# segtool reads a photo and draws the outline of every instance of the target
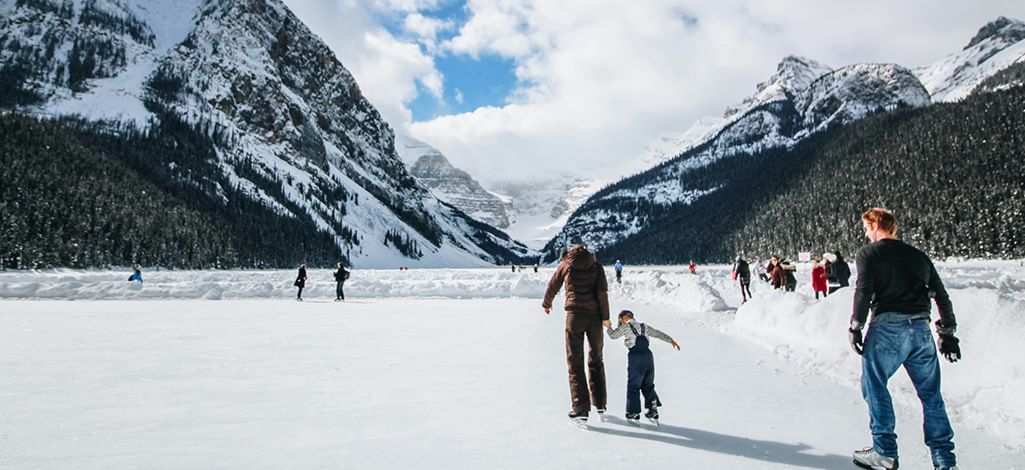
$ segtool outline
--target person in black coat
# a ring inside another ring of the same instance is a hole
[[[784,290],[787,292],[795,292],[797,281],[795,273],[796,273],[796,266],[788,260],[784,260],[779,264],[783,272],[784,282]]]
[[[336,282],[336,297],[335,301],[344,301],[345,299],[343,289],[344,282],[348,279],[350,275],[349,271],[345,269],[341,262],[336,265],[338,270],[334,273],[334,277]]]
[[[849,281],[851,274],[849,266],[838,250],[834,255],[834,259],[826,264],[826,271],[827,279],[830,284],[828,293],[831,294],[841,288],[849,286]]]
[[[306,263],[301,263],[298,269],[298,274],[294,284],[298,289],[297,298],[298,301],[302,301],[302,292],[304,288],[307,277],[307,267]]]
[[[734,280],[739,282],[742,294],[743,302],[746,302],[749,297],[753,297],[750,290],[751,277],[751,273],[749,265],[741,256],[738,256],[732,270]]]

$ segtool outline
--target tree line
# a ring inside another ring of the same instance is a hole
[[[15,114],[2,114],[0,122],[0,188],[0,268],[99,267],[138,264],[182,268],[286,267],[304,260],[313,265],[327,266],[345,259],[332,235],[321,230],[303,210],[284,214],[276,212],[218,172],[213,142],[190,125],[167,116],[145,131],[126,124],[97,123],[72,119],[46,120]]]
[[[868,207],[885,206],[895,211],[901,224],[901,237],[936,257],[1013,258],[1025,256],[1025,166],[1018,161],[1025,143],[1025,86],[973,95],[963,101],[877,114],[859,121],[814,135],[789,150],[780,148],[729,157],[680,176],[687,188],[715,190],[691,204],[659,205],[644,201],[601,200],[609,211],[640,210],[652,217],[647,226],[638,233],[602,250],[602,259],[618,258],[638,263],[728,262],[741,253],[749,257],[793,256],[802,251],[838,251],[849,256],[865,243],[859,216]]]

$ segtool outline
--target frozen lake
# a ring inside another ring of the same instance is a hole
[[[147,272],[144,287],[128,285],[122,272],[0,273],[0,344],[0,468],[632,468],[671,465],[677,468],[850,468],[850,451],[868,444],[867,411],[856,385],[858,361],[848,348],[843,330],[850,307],[850,292],[817,303],[802,292],[784,295],[756,285],[756,299],[741,307],[723,267],[711,267],[694,276],[675,268],[635,269],[611,293],[612,311],[627,308],[680,341],[680,353],[659,342],[653,345],[657,367],[656,385],[664,403],[661,428],[624,423],[626,353],[621,341],[605,341],[611,419],[584,432],[566,423],[569,405],[560,304],[549,318],[540,309],[540,292],[550,272],[514,274],[505,270],[355,271],[345,303],[334,303],[330,282],[314,283],[303,303],[292,301],[291,272]],[[1011,264],[944,266],[961,324],[965,360],[944,368],[944,390],[954,423],[962,468],[1022,468],[1025,456],[1018,440],[1024,414],[1020,409],[1025,357],[1016,343],[1025,331],[1021,295],[1022,273]],[[902,376],[890,384],[898,403],[898,430],[903,468],[931,468],[921,433],[921,414]],[[38,297],[116,299],[81,301],[24,299],[25,293],[49,293]]]

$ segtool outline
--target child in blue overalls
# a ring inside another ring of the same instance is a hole
[[[616,339],[625,335],[625,344],[628,349],[628,371],[626,417],[629,422],[635,424],[639,421],[641,408],[640,395],[644,394],[646,411],[645,416],[656,423],[659,417],[657,409],[662,405],[655,391],[654,384],[654,362],[653,355],[649,347],[649,337],[663,340],[671,344],[673,348],[680,350],[679,346],[672,337],[650,326],[636,321],[632,312],[628,310],[624,310],[619,313],[619,326],[615,329],[607,327],[607,334],[612,339]]]

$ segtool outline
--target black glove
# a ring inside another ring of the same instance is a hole
[[[863,354],[864,347],[862,329],[853,327],[848,329],[849,335],[849,342],[854,352],[859,355],[859,356]]]
[[[940,354],[944,356],[949,362],[954,363],[961,359],[961,351],[959,345],[959,339],[952,334],[939,334],[939,343],[938,347]]]

